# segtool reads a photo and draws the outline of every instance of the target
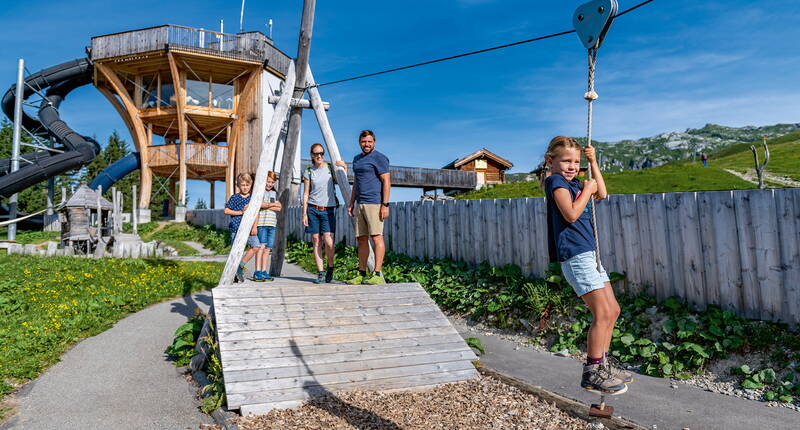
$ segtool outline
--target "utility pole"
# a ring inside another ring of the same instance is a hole
[[[11,165],[11,172],[16,172],[19,168],[21,130],[22,114],[22,104],[24,96],[23,89],[24,81],[24,59],[19,59],[18,64],[18,71],[15,97],[14,120]],[[9,198],[9,219],[12,220],[17,217],[18,194],[16,193]],[[7,240],[11,241],[15,241],[17,228],[16,223],[13,223],[8,226]]]
[[[303,107],[296,106],[291,109],[287,139],[283,151],[278,187],[277,191],[279,200],[284,208],[288,208],[292,191],[292,173],[296,154],[299,143]],[[305,0],[303,10],[296,60],[296,79],[293,94],[293,99],[300,99],[305,92],[307,72],[315,9],[315,0]],[[286,210],[278,211],[277,222],[277,230],[270,268],[270,274],[277,277],[281,274],[285,251],[286,241]],[[286,92],[292,89],[286,87]]]

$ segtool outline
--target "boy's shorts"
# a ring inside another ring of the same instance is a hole
[[[358,204],[355,215],[356,219],[356,226],[355,233],[356,237],[383,235],[384,222],[380,218],[380,212],[381,204]]]
[[[589,251],[574,256],[560,264],[564,277],[579,297],[592,291],[603,288],[605,282],[609,282],[609,278],[605,270],[601,265],[598,271],[596,256],[594,251]]]
[[[306,228],[306,233],[311,234],[321,234],[328,233],[335,234],[336,224],[335,211],[333,208],[325,210],[320,210],[313,207],[308,207],[307,211],[308,225]]]
[[[258,236],[254,235],[248,235],[247,245],[253,248],[261,246],[261,244],[258,238]],[[235,239],[236,233],[236,231],[229,231],[230,237],[230,242],[233,243]]]
[[[252,248],[256,248],[261,246],[261,243],[258,236],[256,235],[249,235],[248,238],[247,244]]]
[[[276,227],[272,226],[257,226],[257,236],[261,246],[272,249],[274,244],[275,237]]]

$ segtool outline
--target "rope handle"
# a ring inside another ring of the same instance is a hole
[[[587,147],[592,147],[593,101],[599,97],[594,88],[597,51],[599,41],[594,47],[589,49],[588,54],[588,89],[583,98],[587,101]],[[593,194],[589,200],[590,207],[595,244],[596,261],[598,271],[601,267],[599,237],[597,227],[596,219],[595,200]],[[592,175],[591,162],[587,169],[587,178],[592,180]]]

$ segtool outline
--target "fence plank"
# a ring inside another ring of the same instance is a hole
[[[678,209],[681,235],[680,235],[683,252],[683,271],[685,287],[685,299],[696,309],[704,309],[707,303],[704,288],[704,266],[702,255],[696,193],[677,193],[680,202]]]
[[[424,209],[424,218],[423,225],[426,230],[426,235],[425,240],[426,248],[425,257],[431,259],[435,258],[436,254],[436,227],[434,211],[434,203],[431,201],[427,202],[421,202]]]
[[[736,220],[739,242],[739,249],[741,265],[742,295],[742,306],[739,311],[749,318],[758,318],[760,314],[761,302],[756,271],[756,261],[755,242],[753,224],[753,216],[750,202],[751,192],[747,190],[735,190],[733,194],[735,204]]]
[[[760,318],[766,320],[775,320],[781,316],[782,310],[782,274],[780,268],[780,244],[778,233],[775,198],[773,190],[752,190],[750,199],[751,209],[751,215],[756,216],[758,221],[753,223],[756,255],[756,275],[759,282],[758,288],[761,298]]]
[[[457,200],[443,202],[446,210],[447,233],[446,234],[448,246],[448,256],[455,261],[459,261],[458,249],[458,245],[456,241],[455,233],[458,229],[458,214],[456,205]]]
[[[681,202],[679,193],[664,193],[664,218],[666,222],[666,237],[668,241],[669,264],[668,270],[672,273],[671,280],[672,281],[669,296],[676,296],[682,298],[686,297],[685,277],[683,275],[683,245],[680,243],[681,239],[680,206]]]
[[[722,279],[727,277],[720,269],[720,265],[730,265],[726,260],[731,260],[731,255],[720,255],[720,247],[726,246],[724,235],[732,235],[736,238],[735,224],[731,230],[735,216],[732,211],[732,204],[729,191],[698,193],[697,197],[699,226],[705,273],[705,291],[707,303],[726,307],[723,301],[737,300],[738,291],[735,287],[735,283],[728,283],[727,279],[723,283]],[[739,256],[737,252],[734,256],[736,264],[735,272],[737,277],[739,271],[738,264]],[[733,296],[723,298],[723,294]],[[728,204],[726,209],[726,199]]]
[[[481,204],[481,200],[460,200],[458,204],[459,227],[456,233],[457,241],[460,249],[459,253],[461,260],[471,264],[477,265],[482,261],[481,256],[483,233],[486,228],[480,208]]]
[[[639,283],[643,286],[645,293],[651,296],[655,296],[655,288],[656,283],[655,276],[655,266],[654,255],[657,251],[654,249],[652,237],[652,220],[650,216],[648,202],[653,194],[636,195],[635,204],[635,210],[639,217],[639,252],[641,257],[640,262],[641,266]]]
[[[781,267],[783,275],[783,321],[797,325],[800,321],[800,189],[791,189],[789,190],[775,190],[780,242]]]
[[[617,203],[619,211],[623,243],[624,265],[625,269],[628,274],[628,285],[629,289],[628,293],[638,293],[643,290],[641,270],[642,271],[639,227],[639,220],[637,216],[636,208],[635,195],[622,195],[617,199]]]
[[[537,275],[543,276],[547,270],[550,262],[549,253],[549,243],[547,233],[547,204],[545,198],[532,198],[534,206],[534,219],[537,221],[532,226],[536,232],[536,245],[534,249],[536,250],[536,263],[538,267]]]

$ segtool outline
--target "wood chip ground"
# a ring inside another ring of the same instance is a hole
[[[265,415],[236,418],[239,430],[306,429],[336,430],[420,429],[428,430],[443,429],[549,429],[568,430],[589,428],[588,422],[573,417],[534,396],[489,377],[483,379],[444,385],[429,390],[382,393],[369,391],[345,392],[322,398],[313,399],[294,409],[274,410]]]

